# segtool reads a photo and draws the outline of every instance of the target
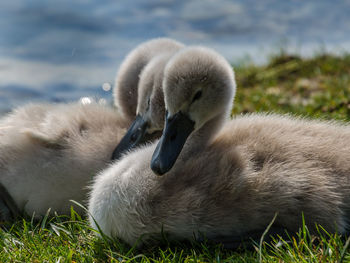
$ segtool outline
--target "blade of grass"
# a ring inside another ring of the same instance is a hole
[[[270,223],[265,230],[262,235],[260,239],[259,248],[259,262],[261,263],[262,261],[262,247],[263,241],[266,235],[272,226],[278,215],[278,212],[276,212],[273,218]]]

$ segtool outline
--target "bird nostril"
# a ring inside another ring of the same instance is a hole
[[[137,135],[134,133],[133,133],[130,139],[132,142],[135,142],[137,138]]]

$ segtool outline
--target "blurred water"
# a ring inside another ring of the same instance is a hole
[[[102,90],[102,83],[113,83],[118,66],[125,55],[137,44],[154,37],[165,36],[175,38],[187,44],[202,44],[215,48],[233,62],[241,61],[248,54],[253,61],[262,63],[268,54],[275,51],[287,41],[287,48],[303,55],[310,55],[320,48],[334,52],[350,51],[350,18],[350,1],[311,0],[307,1],[297,0],[290,1],[264,0],[257,1],[249,0],[136,0],[132,1],[118,0],[99,1],[95,0],[44,0],[12,0],[0,2],[0,114],[16,106],[29,102],[37,102],[41,101],[58,102],[74,101],[84,96],[101,97],[111,101],[111,92]]]

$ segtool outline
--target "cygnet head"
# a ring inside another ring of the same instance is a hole
[[[123,61],[119,68],[115,82],[114,95],[114,104],[127,120],[132,120],[135,118],[138,96],[137,92],[139,80],[139,77],[142,71],[152,58],[164,52],[175,52],[184,45],[170,38],[156,38],[143,43],[142,43],[130,52]]]
[[[165,53],[154,58],[145,68],[142,72],[140,79],[138,88],[139,96],[137,108],[137,115],[140,115],[144,121],[147,125],[146,130],[146,134],[151,134],[155,132],[162,132],[164,127],[165,117],[165,110],[164,95],[162,85],[164,73],[164,69],[169,59],[175,54],[171,53]],[[160,133],[158,137],[160,137]]]
[[[172,57],[166,66],[164,74],[163,85],[167,114],[165,128],[152,158],[151,167],[154,172],[160,175],[165,173],[171,169],[179,155],[188,137],[202,129],[212,129],[216,127],[209,127],[209,123],[213,120],[218,120],[219,124],[215,126],[219,126],[220,122],[228,118],[235,93],[236,85],[232,68],[224,58],[211,49],[202,47],[189,47],[182,50]],[[209,140],[209,138],[202,138],[204,139]],[[208,123],[208,127],[204,126]]]
[[[141,73],[138,88],[138,94],[137,115],[134,122],[133,122],[128,131],[114,151],[112,159],[119,159],[122,154],[141,144],[154,139],[159,138],[164,127],[165,110],[163,88],[162,90],[163,75],[166,64],[175,52],[165,52],[153,58],[145,67]]]

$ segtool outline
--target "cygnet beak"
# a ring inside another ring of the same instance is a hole
[[[176,161],[187,139],[193,130],[194,130],[195,122],[193,121],[186,115],[181,112],[179,112],[170,117],[167,116],[164,130],[161,138],[153,154],[151,162],[151,168],[156,174],[161,175],[167,172],[172,168]]]
[[[137,115],[134,121],[131,125],[129,129],[113,152],[112,156],[112,160],[115,160],[120,158],[122,154],[129,150],[149,140],[153,137],[152,135],[147,133],[147,131],[148,123],[139,115]]]

